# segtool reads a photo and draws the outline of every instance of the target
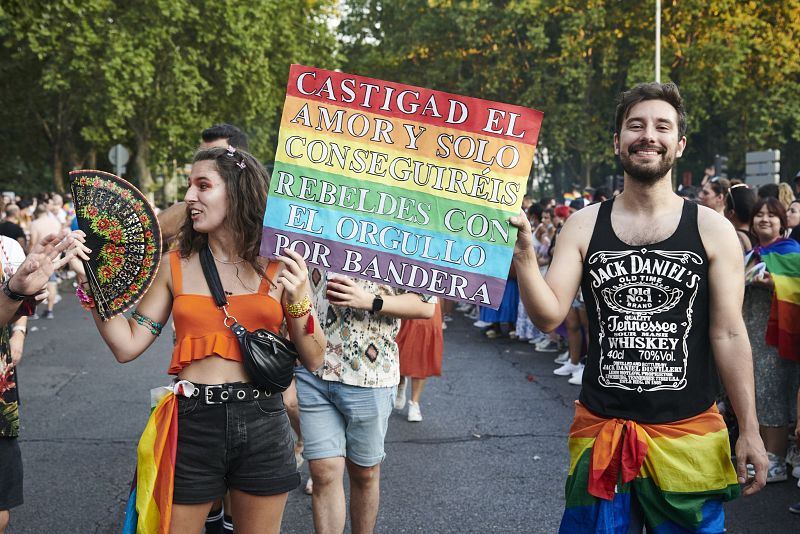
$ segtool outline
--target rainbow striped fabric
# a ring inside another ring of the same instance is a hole
[[[178,427],[176,396],[167,388],[167,393],[158,402],[152,411],[137,448],[137,469],[135,481],[128,502],[123,530],[123,534],[167,534],[170,526]]]
[[[779,355],[785,359],[800,361],[800,243],[792,239],[781,239],[770,245],[757,250],[762,260],[766,265],[775,286],[766,335],[767,344],[778,348]]]
[[[631,518],[631,499],[635,498],[640,504],[648,527],[656,534],[723,532],[724,517],[722,503],[738,496],[740,492],[736,474],[731,462],[727,428],[715,405],[697,416],[670,424],[642,424],[619,419],[606,419],[593,414],[576,401],[576,414],[569,434],[570,470],[566,485],[566,506],[559,532],[563,534],[584,533],[627,534]]]

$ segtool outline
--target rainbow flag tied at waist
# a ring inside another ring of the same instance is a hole
[[[185,381],[179,381],[172,386],[160,388],[151,391],[151,401],[155,405],[139,441],[137,449],[137,469],[127,507],[122,534],[168,534],[170,526],[178,429],[177,406],[176,394],[188,396],[195,385]]]
[[[779,356],[788,360],[800,361],[800,243],[792,239],[781,239],[766,247],[760,247],[756,250],[765,264],[774,284],[774,291],[766,335],[766,344],[777,347]]]
[[[566,506],[559,532],[563,534],[584,533],[627,534],[631,517],[631,498],[636,498],[641,507],[648,527],[656,534],[699,533],[707,534],[722,532],[724,519],[722,503],[740,495],[740,489],[734,468],[731,462],[727,428],[715,405],[704,412],[691,418],[667,424],[646,424],[620,419],[607,419],[593,414],[577,401],[576,412],[569,434],[570,469],[566,484]]]

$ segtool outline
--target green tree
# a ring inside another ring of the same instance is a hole
[[[35,1],[8,1],[0,10],[0,37],[4,52],[0,58],[0,94],[5,107],[1,112],[5,127],[1,135],[17,155],[16,170],[30,171],[38,166],[30,164],[38,157],[44,156],[45,145],[53,182],[46,188],[64,191],[64,164],[74,168],[90,158],[91,149],[78,134],[90,115],[86,95],[92,93],[97,72],[95,51],[101,40],[102,14],[108,4],[103,0],[91,0],[78,3]]]
[[[53,181],[57,189],[63,189],[64,166],[71,167],[83,162],[98,163],[95,155],[117,142],[130,143],[133,153],[132,172],[145,192],[153,192],[153,168],[168,173],[176,161],[186,161],[198,140],[200,130],[215,122],[232,122],[254,135],[253,149],[261,156],[271,156],[290,62],[302,62],[336,68],[335,41],[328,23],[335,6],[334,0],[305,0],[288,5],[277,0],[223,2],[178,0],[136,0],[129,2],[98,0],[56,2],[11,0],[0,9],[0,38],[9,54],[0,59],[2,101],[19,101],[24,107],[1,112],[11,125],[24,124],[29,138],[44,137],[49,146]],[[11,177],[20,171],[5,163],[2,172]],[[0,132],[4,139],[13,136],[11,129]]]
[[[556,174],[566,182],[579,181],[587,185],[618,169],[612,149],[614,100],[622,89],[654,79],[654,6],[650,3],[613,0],[439,0],[416,0],[400,3],[377,0],[348,0],[343,28],[347,71],[534,107],[546,113],[539,143],[548,147]],[[794,97],[798,81],[800,6],[799,0],[768,2],[720,0],[664,0],[662,11],[662,78],[679,83],[690,111],[690,143],[678,169],[701,171],[717,153],[729,154],[733,168],[742,172],[745,151],[784,147],[784,158],[790,168],[800,168],[800,152],[790,149],[800,144],[798,108],[800,100]]]

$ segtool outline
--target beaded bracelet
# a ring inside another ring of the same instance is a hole
[[[132,319],[134,319],[139,325],[144,326],[149,329],[150,333],[156,336],[160,335],[163,327],[163,323],[156,322],[147,317],[142,315],[136,309],[132,314]]]
[[[80,284],[76,289],[76,296],[79,298],[81,306],[88,311],[95,307],[96,305],[95,301],[92,295],[83,290]]]
[[[298,318],[308,314],[311,310],[312,303],[310,299],[307,294],[302,300],[296,303],[287,303],[285,307],[288,316],[294,318]]]

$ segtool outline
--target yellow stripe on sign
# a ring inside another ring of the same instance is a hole
[[[307,136],[320,136],[344,145],[368,143],[375,151],[395,150],[415,151],[416,158],[438,161],[440,165],[451,165],[480,172],[488,166],[494,170],[512,175],[528,174],[525,162],[532,162],[535,145],[521,143],[454,129],[443,128],[400,118],[391,119],[381,115],[287,96],[284,106],[281,127],[297,132],[307,132]]]
[[[721,488],[737,483],[737,477],[730,459],[730,452],[727,429],[701,435],[688,434],[678,438],[661,437],[655,438],[646,437],[649,448],[639,475],[650,477],[662,491],[682,493],[698,492]]]
[[[276,155],[276,161],[323,172],[337,174],[379,185],[386,184],[416,192],[421,192],[449,199],[497,209],[499,203],[511,210],[520,203],[527,184],[527,174],[515,176],[491,172],[479,175],[461,167],[441,165],[440,161],[418,158],[411,159],[408,152],[394,150],[377,152],[373,151],[374,146],[362,143],[350,143],[343,145],[333,142],[323,134],[311,135],[305,131],[282,128]]]

